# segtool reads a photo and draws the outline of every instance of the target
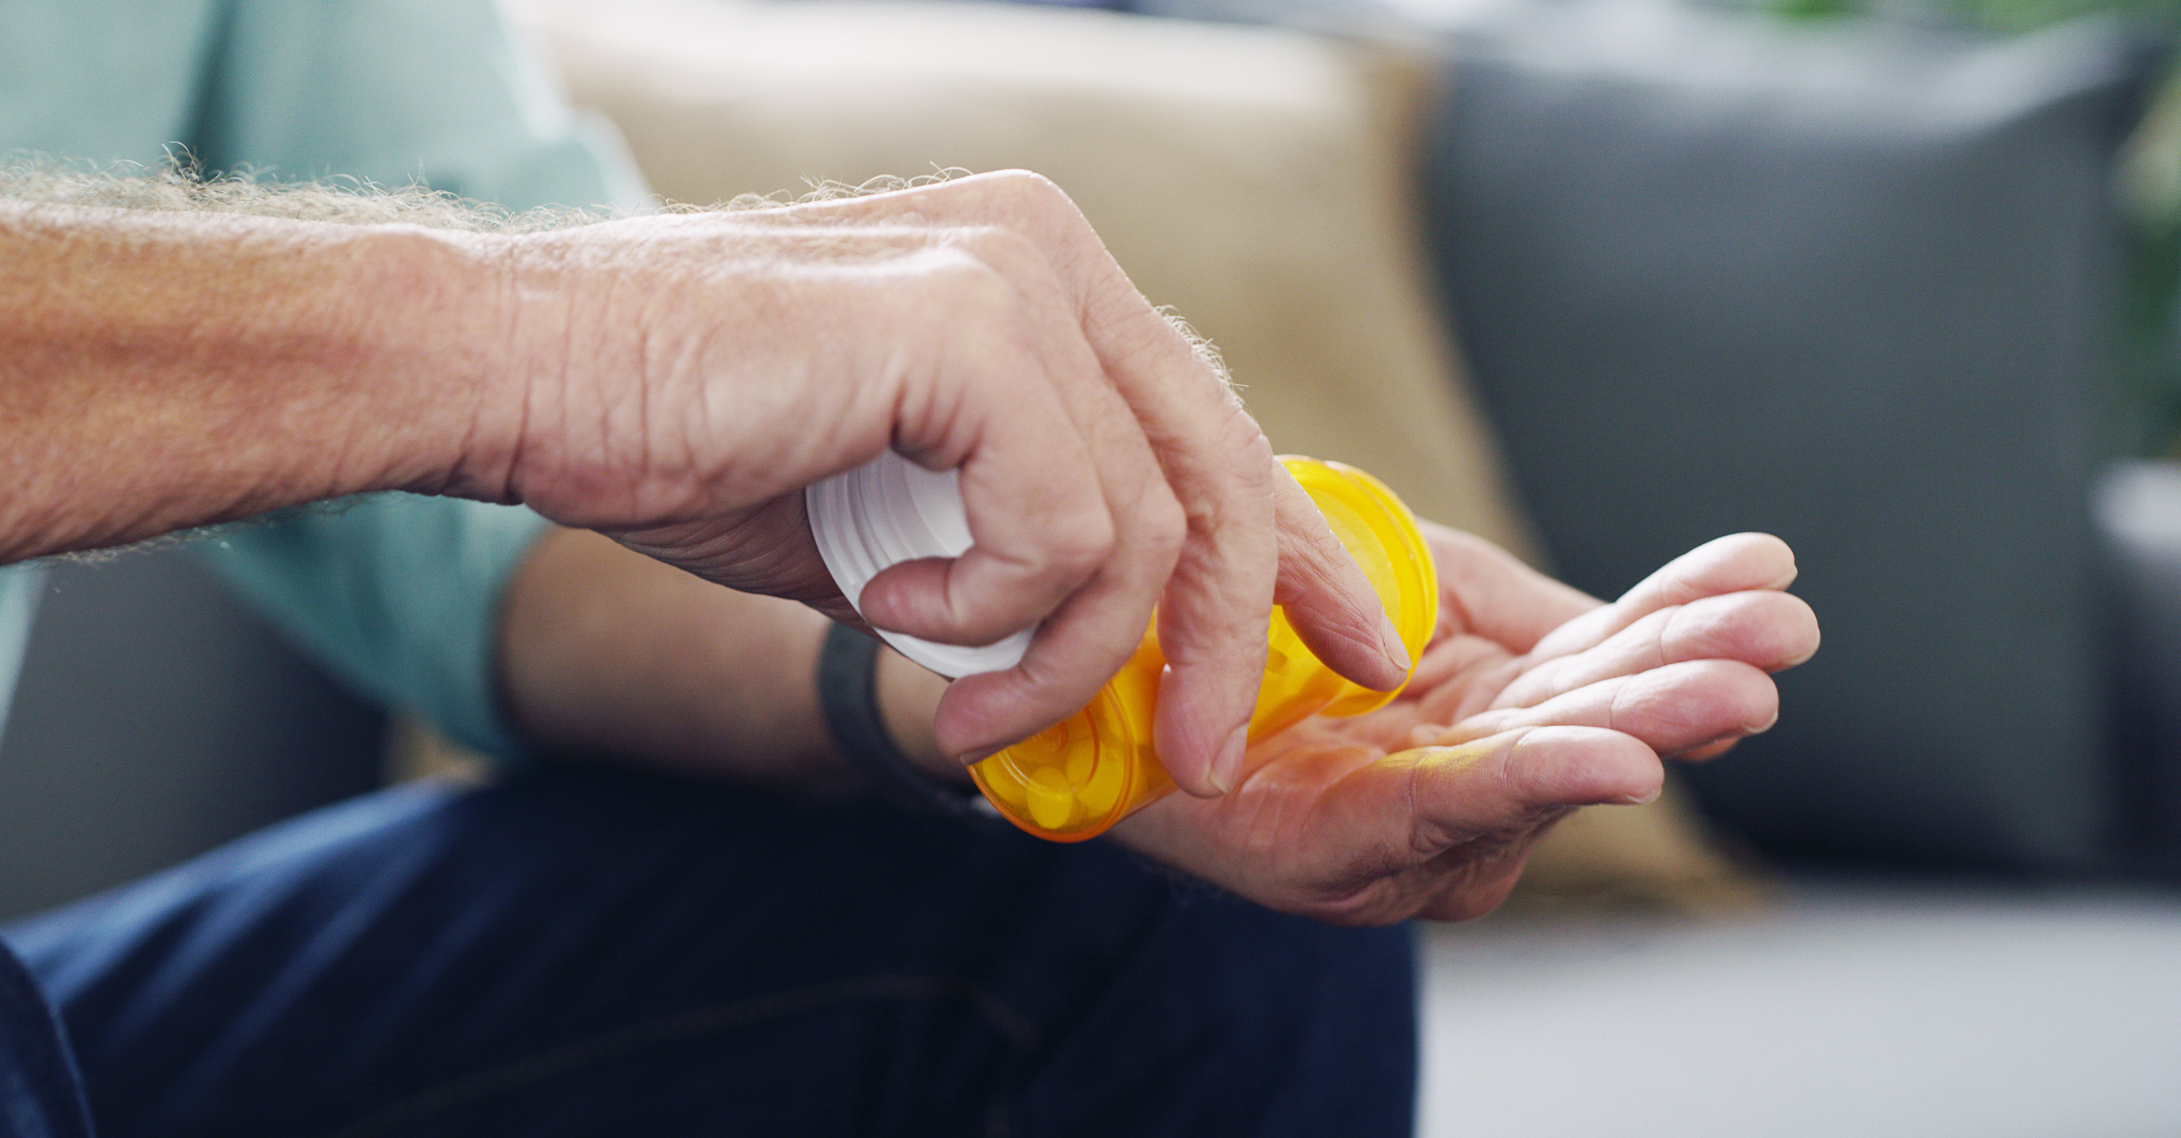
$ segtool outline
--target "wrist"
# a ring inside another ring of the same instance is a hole
[[[960,816],[975,812],[980,802],[961,766],[932,762],[930,752],[922,763],[911,758],[889,733],[878,705],[878,664],[884,650],[876,639],[845,625],[828,628],[815,677],[821,716],[837,751],[874,791],[897,807],[912,812]]]
[[[504,237],[401,227],[362,230],[357,240],[368,247],[359,258],[372,269],[357,293],[372,318],[367,349],[378,374],[388,382],[390,406],[381,413],[395,446],[382,487],[502,502],[513,501],[505,475],[521,446],[521,426],[527,406],[527,369],[518,366],[506,332],[512,323],[509,278],[510,240]]]
[[[548,398],[566,382],[574,352],[570,276],[560,259],[540,252],[537,236],[458,234],[444,253],[457,262],[449,268],[462,283],[441,311],[439,323],[450,364],[471,378],[467,415],[446,420],[463,424],[466,431],[446,468],[446,485],[437,492],[506,503],[527,502],[525,472],[537,469],[546,450],[538,442],[561,434],[541,419],[564,419],[565,399]]]
[[[934,728],[937,707],[950,681],[905,658],[890,647],[881,647],[874,665],[877,704],[881,721],[890,739],[906,759],[921,772],[944,781],[968,785],[967,767],[947,755],[939,746]]]
[[[608,530],[657,520],[659,505],[651,464],[659,458],[657,440],[645,432],[660,393],[647,371],[646,353],[663,349],[658,333],[646,324],[657,318],[643,271],[631,272],[625,242],[593,242],[584,227],[493,239],[485,254],[495,278],[491,305],[496,353],[471,447],[461,463],[462,481],[495,500],[523,503],[563,525]]]

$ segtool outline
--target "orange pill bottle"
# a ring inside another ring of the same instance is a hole
[[[1026,831],[1055,841],[1080,841],[1094,836],[1175,788],[1152,747],[1152,726],[1159,678],[1165,665],[1153,623],[1130,660],[1086,708],[1049,729],[971,766],[972,777],[997,811]],[[1390,489],[1366,473],[1341,464],[1293,457],[1282,459],[1366,574],[1414,662],[1436,626],[1439,595],[1434,562],[1411,514]],[[1382,706],[1399,692],[1366,689],[1335,674],[1309,651],[1277,607],[1270,618],[1268,657],[1248,735],[1253,742],[1288,728],[1313,715],[1355,716]]]

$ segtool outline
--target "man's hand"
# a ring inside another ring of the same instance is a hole
[[[960,468],[975,546],[959,560],[902,565],[876,578],[860,599],[871,622],[937,640],[980,643],[1035,624],[1040,632],[1019,667],[954,684],[937,718],[940,743],[960,759],[1022,738],[1082,706],[1130,653],[1156,604],[1170,662],[1156,735],[1182,786],[1206,794],[1233,783],[1275,596],[1327,662],[1356,681],[1391,688],[1409,664],[1364,583],[1209,363],[1135,291],[1064,194],[1034,175],[1008,173],[811,206],[644,217],[525,235],[292,219],[349,214],[320,189],[299,211],[283,189],[224,186],[214,198],[242,213],[110,208],[68,198],[0,201],[0,449],[10,484],[0,503],[0,562],[111,544],[323,498],[388,488],[528,502],[563,524],[591,527],[714,581],[849,613],[816,555],[798,490],[893,447],[934,469]]]
[[[1266,905],[1339,923],[1378,924],[1412,917],[1464,919],[1489,911],[1512,889],[1528,850],[1554,822],[1579,806],[1648,802],[1662,786],[1661,756],[1704,759],[1773,724],[1778,696],[1767,674],[1807,660],[1818,645],[1818,627],[1808,605],[1782,591],[1796,574],[1791,553],[1777,538],[1747,534],[1718,539],[1678,558],[1609,606],[1550,580],[1480,539],[1426,524],[1442,581],[1442,621],[1409,689],[1384,709],[1353,719],[1316,718],[1251,748],[1237,791],[1212,801],[1171,795],[1119,824],[1112,834],[1127,845]]]
[[[514,263],[517,398],[501,405],[519,421],[482,424],[478,437],[515,440],[510,450],[478,454],[463,475],[566,524],[602,529],[631,547],[731,587],[801,600],[853,620],[817,555],[802,511],[800,488],[893,448],[933,469],[959,468],[975,546],[957,561],[908,563],[877,576],[859,600],[871,623],[939,641],[980,644],[1036,623],[1039,633],[1019,667],[954,683],[936,720],[941,746],[958,757],[978,757],[1041,729],[1084,705],[1131,653],[1156,604],[1168,662],[1155,738],[1179,784],[1200,795],[1233,786],[1264,654],[1265,618],[1276,596],[1322,659],[1357,682],[1391,688],[1410,663],[1365,582],[1215,371],[1130,284],[1070,202],[1042,178],[1016,174],[969,178],[890,194],[769,210],[649,217],[519,238]]]

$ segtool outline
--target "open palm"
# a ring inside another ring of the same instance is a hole
[[[1315,718],[1251,747],[1240,786],[1218,799],[1173,794],[1122,823],[1113,833],[1125,844],[1271,907],[1350,924],[1386,923],[1416,916],[1459,920],[1489,911],[1513,886],[1528,850],[1555,821],[1582,805],[1643,803],[1658,794],[1664,757],[1707,758],[1772,725],[1778,697],[1768,673],[1800,663],[1818,647],[1818,625],[1808,605],[1782,591],[1796,575],[1792,552],[1775,537],[1745,533],[1715,540],[1674,560],[1610,605],[1546,578],[1483,540],[1426,523],[1441,582],[1441,620],[1408,688],[1383,709],[1351,719]]]

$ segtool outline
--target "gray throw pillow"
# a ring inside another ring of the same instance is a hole
[[[2121,245],[2108,172],[2150,64],[2118,26],[2091,21],[2005,42],[1865,26],[1798,27],[1731,13],[1619,2],[1530,7],[1462,40],[1425,166],[1435,257],[1480,387],[1557,568],[1578,585],[1611,596],[1681,549],[1726,531],[1766,529],[1793,543],[1826,643],[1814,662],[1783,677],[1781,726],[1694,777],[1707,808],[1777,855],[2072,869],[2100,862],[2113,816],[2108,696],[2086,499],[2105,406]]]

